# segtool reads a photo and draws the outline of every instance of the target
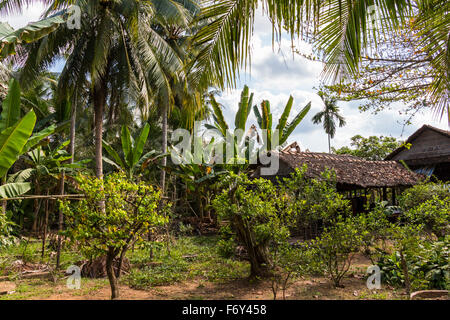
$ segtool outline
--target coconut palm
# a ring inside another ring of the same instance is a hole
[[[324,104],[324,108],[319,112],[313,116],[312,120],[314,124],[318,124],[323,123],[323,127],[328,136],[329,153],[331,153],[331,139],[334,138],[336,131],[336,119],[338,122],[339,127],[343,127],[346,123],[344,117],[339,113],[340,111],[339,106],[338,108],[336,99],[332,98],[328,98],[321,92],[317,93],[321,98]]]
[[[145,108],[149,108],[156,93],[161,99],[170,100],[170,90],[165,90],[168,94],[162,97],[163,88],[168,86],[166,74],[178,74],[182,69],[182,62],[176,53],[152,27],[157,16],[165,16],[169,19],[185,19],[187,13],[186,6],[190,5],[191,1],[160,0],[148,1],[127,0],[122,1],[52,1],[46,14],[48,16],[65,10],[72,4],[76,5],[82,10],[81,29],[71,29],[63,23],[53,32],[38,41],[26,46],[25,51],[19,60],[22,64],[21,81],[26,84],[63,53],[67,56],[66,63],[59,79],[59,96],[63,98],[67,96],[76,97],[73,93],[80,92],[84,87],[86,78],[89,78],[91,85],[89,89],[94,110],[95,144],[95,174],[101,178],[103,174],[102,157],[102,145],[103,123],[105,108],[112,95],[112,90],[117,89],[114,95],[121,95]],[[2,1],[0,12],[15,10],[32,1],[11,1]]]
[[[363,56],[377,46],[378,40],[389,31],[394,33],[403,28],[420,29],[419,37],[428,51],[430,63],[434,66],[433,83],[430,91],[433,96],[434,106],[442,114],[449,111],[449,72],[450,20],[449,16],[450,2],[446,0],[321,0],[312,1],[294,0],[287,1],[269,0],[224,0],[220,1],[206,1],[208,5],[203,9],[199,19],[204,25],[196,35],[195,42],[199,49],[196,61],[192,66],[194,77],[200,86],[214,83],[221,88],[235,86],[241,68],[246,67],[250,60],[250,43],[254,25],[254,18],[258,5],[262,4],[263,11],[272,24],[274,37],[280,39],[282,30],[289,32],[292,37],[297,36],[311,43],[319,58],[325,62],[324,79],[338,80],[346,75],[356,74]],[[375,19],[382,23],[372,23]]]

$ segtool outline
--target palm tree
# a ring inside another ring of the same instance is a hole
[[[329,153],[331,153],[331,144],[330,140],[335,137],[336,129],[336,119],[338,122],[339,127],[343,127],[346,123],[346,122],[343,116],[339,114],[340,109],[337,105],[336,99],[332,98],[327,98],[322,91],[317,94],[321,97],[324,104],[324,109],[313,116],[312,120],[314,124],[318,124],[323,123],[323,127],[328,136]]]
[[[224,0],[220,1],[210,1],[198,19],[203,25],[194,39],[199,51],[195,62],[192,66],[192,71],[198,84],[207,86],[214,83],[221,88],[235,86],[241,68],[246,67],[250,60],[251,47],[250,42],[254,26],[254,16],[259,4],[262,4],[264,12],[273,25],[273,36],[280,40],[282,30],[288,31],[292,38],[296,36],[310,42],[318,56],[325,63],[324,78],[336,81],[346,75],[353,75],[357,73],[363,56],[377,45],[377,40],[382,38],[386,31],[396,32],[402,28],[411,28],[418,29],[420,38],[428,53],[430,62],[435,71],[432,75],[433,81],[430,92],[433,96],[434,106],[442,114],[446,111],[450,118],[449,79],[450,67],[448,51],[450,53],[450,21],[449,16],[450,2],[446,0],[332,0],[314,1],[294,0],[286,1],[264,0]],[[379,26],[372,23],[375,16],[382,22]]]
[[[21,80],[25,85],[64,52],[67,58],[64,68],[59,79],[59,97],[73,97],[84,88],[86,77],[91,83],[89,90],[94,111],[95,143],[95,173],[100,179],[103,175],[102,154],[102,138],[105,107],[111,99],[113,86],[118,84],[119,91],[113,94],[125,96],[129,102],[134,101],[144,108],[149,108],[153,96],[168,86],[162,65],[168,73],[176,74],[182,70],[182,63],[176,53],[152,27],[157,16],[164,15],[171,19],[182,19],[186,11],[182,1],[167,0],[141,1],[134,0],[114,1],[62,1],[54,1],[46,13],[47,16],[66,10],[72,4],[79,6],[82,12],[81,29],[70,29],[63,23],[53,32],[38,41],[26,46],[26,51],[21,57],[22,65]],[[3,1],[0,12],[18,9],[30,1]],[[170,99],[167,94],[164,99]]]

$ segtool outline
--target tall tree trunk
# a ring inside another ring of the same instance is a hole
[[[42,248],[41,255],[41,259],[43,259],[45,254],[45,248],[47,233],[48,223],[49,205],[49,200],[47,197],[45,205],[45,216],[43,230]],[[47,189],[47,196],[49,196],[49,189]]]
[[[113,248],[109,248],[108,253],[106,257],[106,270],[111,289],[111,299],[117,299],[119,296],[119,289],[116,275],[114,271],[113,265],[115,256]]]
[[[167,151],[167,138],[168,124],[167,126],[168,111],[167,104],[163,103],[162,116],[162,153],[166,153]],[[160,182],[162,193],[164,196],[165,186],[165,171],[163,167],[163,170],[161,171]],[[161,163],[164,168],[165,167],[167,163],[167,161],[166,157],[163,157]]]
[[[251,269],[251,278],[267,278],[273,275],[271,268],[271,263],[268,252],[267,244],[260,243],[256,243],[255,239],[253,239],[253,236],[249,230],[249,228],[240,216],[236,216],[233,221],[233,222],[238,238],[243,244],[248,253]]]
[[[60,260],[62,245],[62,238],[61,233],[63,229],[63,214],[61,209],[59,209],[58,226],[58,241],[57,246],[56,265],[56,269],[60,269]],[[59,194],[62,195],[64,194],[64,186],[65,174],[64,169],[61,173],[60,183],[59,188]]]
[[[7,200],[2,200],[1,203],[1,212],[2,214],[6,214],[7,204]],[[6,184],[6,182],[7,176],[6,173],[4,177],[2,177],[1,181],[1,185]]]
[[[32,227],[32,231],[35,232],[36,232],[37,228],[37,224],[40,208],[41,202],[42,201],[36,198],[37,199],[34,199],[34,212],[33,217],[34,219]],[[35,182],[35,193],[36,195],[40,195],[40,187],[38,179],[35,179],[34,184]]]
[[[104,109],[106,101],[106,83],[104,79],[100,79],[98,83],[95,84],[93,94],[94,105],[95,137],[95,173],[98,179],[103,179],[102,146],[103,120]]]
[[[71,155],[70,162],[68,162],[72,164],[74,163],[75,145],[76,123],[76,110],[78,101],[77,100],[75,96],[74,102],[73,100],[72,106],[70,124],[70,134],[69,138],[70,140],[69,151]]]
[[[331,140],[330,142],[331,138],[330,140],[330,134],[328,134],[328,139],[329,153],[331,153]]]

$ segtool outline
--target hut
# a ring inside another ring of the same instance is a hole
[[[293,144],[279,152],[273,154],[279,161],[279,169],[275,174],[269,175],[262,175],[261,170],[262,166],[259,166],[252,175],[254,177],[263,177],[273,181],[277,178],[289,177],[294,170],[301,167],[305,164],[307,165],[306,177],[311,178],[321,179],[321,173],[327,168],[336,172],[337,191],[345,193],[346,197],[352,201],[353,212],[355,213],[364,211],[368,194],[372,192],[372,199],[378,198],[379,199],[389,201],[392,205],[396,205],[396,195],[402,190],[419,182],[421,176],[413,172],[405,167],[400,163],[396,161],[370,161],[355,156],[347,155],[340,155],[324,153],[306,152],[301,152],[297,144]]]
[[[443,130],[429,125],[424,125],[411,135],[406,141],[404,145],[395,150],[385,158],[387,160],[404,161],[411,169],[418,173],[424,174],[445,182],[450,180],[450,131]]]

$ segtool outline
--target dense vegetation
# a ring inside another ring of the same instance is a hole
[[[108,276],[112,299],[120,297],[119,282],[141,289],[187,280],[227,281],[249,277],[253,281],[269,281],[274,298],[285,297],[288,287],[296,280],[317,275],[327,276],[334,287],[343,287],[356,255],[365,255],[381,268],[384,283],[405,287],[407,293],[422,288],[449,289],[448,255],[450,196],[448,184],[426,182],[403,192],[399,201],[402,214],[393,220],[383,202],[354,217],[349,201],[337,189],[333,171],[326,171],[315,179],[306,178],[304,167],[281,181],[250,179],[256,160],[263,163],[269,153],[285,147],[293,131],[305,121],[312,105],[297,106],[290,96],[275,126],[270,101],[256,101],[247,85],[242,91],[233,123],[228,123],[216,98],[219,90],[235,86],[240,71],[250,60],[250,42],[257,5],[262,2],[276,32],[283,30],[310,42],[319,59],[325,62],[325,75],[343,79],[319,92],[326,108],[313,117],[313,123],[322,124],[330,140],[345,122],[333,93],[343,93],[348,100],[360,98],[360,86],[340,87],[367,68],[375,72],[380,65],[368,65],[364,59],[379,57],[376,45],[381,39],[393,48],[398,29],[413,35],[419,42],[419,56],[427,71],[413,105],[431,108],[443,115],[448,111],[448,1],[357,1],[354,7],[347,1],[320,2],[256,0],[236,1],[159,0],[147,1],[59,1],[54,1],[40,20],[16,31],[4,22],[0,24],[0,95],[2,103],[0,117],[0,277],[21,277],[25,265],[46,269],[57,282],[70,264],[81,266],[83,276]],[[351,149],[345,147],[334,151],[380,161],[401,143],[393,138],[353,136]],[[367,79],[363,82],[366,97],[384,102],[402,100],[414,87],[400,88],[401,97],[383,98],[395,92],[399,74],[395,71],[385,88],[385,80]],[[12,14],[33,1],[1,1],[1,14]],[[370,19],[371,4],[377,3],[377,13],[386,22],[379,31]],[[168,139],[180,129],[190,134],[186,147]],[[73,18],[73,4],[82,12],[78,27],[65,23]],[[49,69],[55,62],[64,62],[62,72],[52,73]],[[258,125],[247,126],[252,111]],[[377,86],[375,97],[370,91],[369,85]],[[203,127],[215,134],[205,137]]]

